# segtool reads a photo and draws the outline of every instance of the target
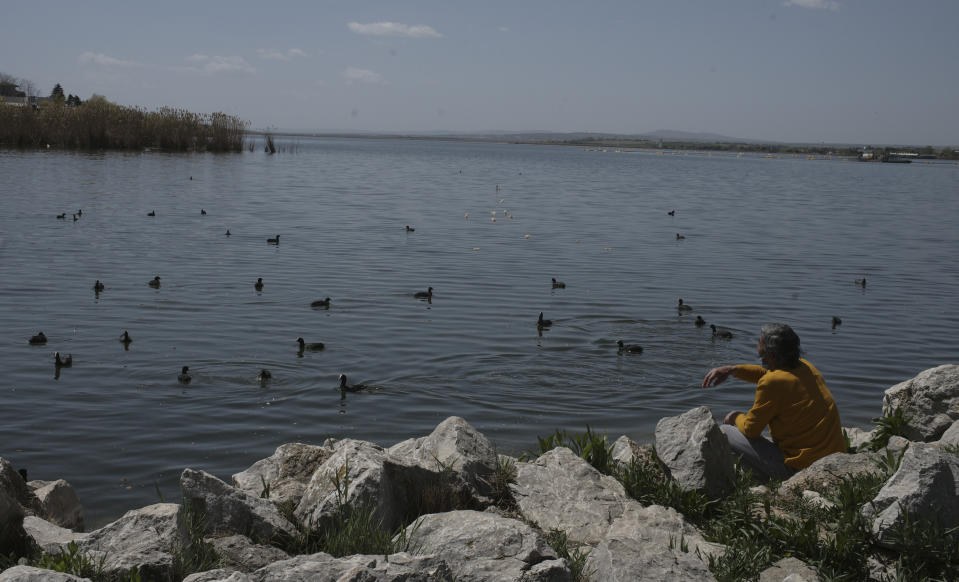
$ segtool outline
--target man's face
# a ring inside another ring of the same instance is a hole
[[[757,353],[760,359],[765,366],[769,368],[770,364],[767,360],[766,355],[762,348],[763,342],[763,337],[761,336],[757,343]]]

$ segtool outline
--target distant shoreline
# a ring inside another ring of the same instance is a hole
[[[455,136],[376,133],[369,134],[325,132],[272,132],[247,130],[246,134],[250,136],[280,136],[284,137],[426,141],[470,143],[495,143],[525,145],[545,145],[599,148],[694,151],[737,153],[755,153],[797,155],[816,155],[858,158],[864,148],[843,145],[821,145],[777,143],[721,142],[612,138],[598,138],[590,137],[564,140],[558,139],[539,139],[507,134],[500,136],[476,135],[459,135]],[[906,151],[924,155],[922,159],[959,160],[959,150],[948,147],[933,151],[927,146],[922,148],[902,145],[870,148],[878,157],[883,154]]]

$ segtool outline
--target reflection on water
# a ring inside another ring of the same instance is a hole
[[[130,508],[178,497],[177,478],[184,467],[201,468],[226,479],[287,442],[350,436],[386,444],[427,433],[449,414],[463,416],[508,452],[520,452],[557,428],[598,430],[648,441],[659,418],[706,403],[718,416],[751,403],[750,386],[732,381],[707,392],[699,388],[703,374],[715,364],[756,361],[755,340],[761,324],[781,320],[797,328],[808,357],[825,375],[847,425],[865,425],[880,412],[882,390],[928,367],[953,361],[957,350],[956,196],[957,168],[945,165],[888,165],[750,157],[602,153],[561,147],[375,140],[301,140],[295,154],[190,155],[0,152],[5,189],[0,220],[2,397],[0,454],[39,479],[65,478],[76,486],[94,528]],[[340,373],[377,389],[345,394],[338,389]],[[74,354],[74,366],[61,370],[53,365],[53,351]],[[617,340],[643,345],[643,354],[618,354]],[[297,337],[326,344],[323,351],[300,352]],[[42,329],[50,339],[46,346],[29,346],[25,340]],[[733,331],[732,340],[713,339],[709,323]],[[188,386],[176,381],[183,365],[193,374]],[[83,208],[77,221],[55,219]],[[265,384],[256,378],[265,367],[273,377]],[[539,311],[554,324],[537,327]],[[694,310],[676,309],[681,296]],[[329,308],[310,305],[330,296]],[[125,329],[135,341],[117,341]],[[432,286],[432,298],[415,297]]]

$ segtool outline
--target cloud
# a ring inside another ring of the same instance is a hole
[[[190,56],[185,59],[196,64],[196,66],[187,68],[188,70],[212,74],[222,72],[232,72],[236,71],[248,73],[255,73],[256,69],[249,64],[243,57],[237,56],[212,56],[201,54],[195,54]]]
[[[257,54],[261,59],[270,60],[290,61],[291,60],[298,57],[306,57],[307,53],[301,49],[295,48],[291,48],[284,51],[273,49],[264,49],[257,49]]]
[[[497,29],[501,32],[509,32],[510,29],[506,26],[501,26]]]
[[[393,36],[413,38],[441,38],[443,35],[431,27],[426,25],[420,25],[410,26],[402,23],[386,22],[379,22],[364,24],[355,22],[351,22],[347,24],[351,31],[357,34],[369,36]]]
[[[783,3],[783,6],[789,7],[790,6],[794,6],[811,9],[825,9],[834,11],[838,11],[840,6],[838,1],[833,0],[788,0]]]
[[[88,51],[81,53],[78,57],[78,61],[83,64],[92,64],[104,66],[122,66],[126,67],[133,66],[137,66],[140,64],[133,61],[122,60],[102,53],[96,53]]]
[[[353,67],[347,67],[343,74],[349,84],[355,83],[376,84],[386,84],[381,75],[371,70],[364,69]]]

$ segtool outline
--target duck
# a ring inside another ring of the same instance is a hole
[[[73,221],[78,221],[79,219],[77,215],[75,214],[73,214],[72,217],[73,217]]]
[[[832,327],[834,330],[837,326],[842,324],[842,319],[837,316],[832,316]]]
[[[866,286],[866,278],[864,277],[864,278],[855,280],[855,284],[863,288],[867,287]]]
[[[181,384],[187,384],[191,381],[192,377],[189,373],[189,366],[184,365],[181,370],[177,378]]]
[[[319,351],[324,349],[325,347],[324,343],[320,342],[316,342],[306,343],[302,336],[295,339],[298,342],[300,351],[308,350],[311,351]]]
[[[693,308],[689,305],[684,303],[682,298],[679,298],[678,301],[677,309],[680,311],[691,311]]]
[[[565,288],[566,286],[565,282],[559,281],[558,281],[554,278],[552,278],[552,288]]]
[[[39,333],[33,336],[28,340],[29,344],[38,345],[47,343],[47,338],[41,330]]]
[[[280,236],[278,233],[275,238],[268,238],[267,241],[270,244],[279,244],[280,240]]]
[[[82,216],[83,212],[82,214],[82,209],[78,209],[77,213],[75,213],[79,216]]]
[[[55,360],[55,365],[58,367],[72,367],[72,355],[68,354],[62,358],[59,352],[54,352]]]
[[[56,215],[57,220],[58,219],[65,220],[66,213],[61,213],[63,214]]]
[[[225,235],[226,236],[231,236],[231,233],[229,229],[227,229]]]
[[[339,377],[340,385],[339,383],[339,388],[341,392],[356,392],[361,391],[369,387],[363,384],[355,384],[351,385],[347,384],[347,376],[344,374],[340,374]]]
[[[405,228],[406,232],[415,232],[415,228],[412,227],[408,225],[407,224]]]
[[[427,292],[422,292],[422,291],[414,293],[415,298],[425,299],[429,299],[431,300],[433,292],[433,288],[429,286]]]
[[[544,313],[540,311],[537,322],[537,326],[541,328],[551,326],[553,323],[553,321],[544,319]]]
[[[103,291],[105,288],[105,286],[100,280],[96,280],[96,281],[93,287],[94,291],[97,292]]]
[[[697,327],[701,327],[705,325],[707,323],[706,322],[701,316],[697,315],[695,322],[694,322]]]
[[[207,213],[204,208],[203,210],[201,207],[201,215],[206,215]]]
[[[331,305],[331,297],[327,297],[324,299],[318,300],[311,302],[311,307],[318,308],[329,308]]]
[[[155,210],[153,210],[147,214],[147,216],[154,217],[156,216]]]
[[[132,342],[132,339],[127,330],[124,330],[123,334],[120,337],[119,341],[125,344],[128,344]]]
[[[685,236],[680,234],[681,233],[676,233],[676,240],[685,240],[686,237]]]
[[[257,291],[262,291],[264,285],[263,282],[262,277],[259,277],[255,283],[254,286]]]
[[[668,213],[669,216],[675,216],[675,211],[674,209],[670,211]]]
[[[159,288],[160,286],[160,277],[155,275],[154,279],[150,280],[148,283],[148,285],[154,288]]]
[[[719,331],[714,324],[711,324],[710,327],[712,329],[712,333],[713,337],[717,337],[725,339],[731,339],[734,335],[728,330],[723,329]]]
[[[621,340],[617,340],[618,349],[619,353],[642,353],[643,349],[641,345],[635,344],[626,344]]]
[[[260,372],[256,377],[257,381],[261,383],[261,384],[265,384],[269,382],[272,378],[272,374],[269,370],[264,368]]]

